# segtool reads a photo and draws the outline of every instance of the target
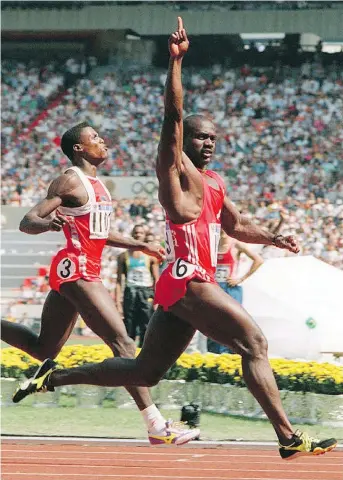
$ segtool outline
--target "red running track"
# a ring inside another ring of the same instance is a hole
[[[2,480],[150,480],[294,480],[343,480],[343,451],[335,451],[316,457],[300,457],[289,462],[280,460],[277,450],[238,447],[213,448],[151,447],[110,445],[106,446],[75,444],[48,444],[10,443],[2,443]]]

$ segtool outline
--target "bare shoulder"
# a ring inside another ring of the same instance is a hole
[[[71,170],[66,172],[62,174],[54,180],[52,182],[49,187],[48,196],[69,196],[73,194],[82,184],[80,178],[75,172]]]

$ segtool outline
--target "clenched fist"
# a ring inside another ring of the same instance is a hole
[[[300,249],[297,241],[294,236],[289,236],[277,235],[275,236],[273,244],[277,247],[282,249],[286,249],[295,254],[299,253]]]

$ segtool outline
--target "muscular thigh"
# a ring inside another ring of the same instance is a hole
[[[101,282],[89,282],[81,279],[75,282],[66,283],[61,286],[61,293],[65,296],[72,302],[79,312],[89,328],[107,343],[113,342],[116,337],[126,337],[127,333],[123,322],[116,308],[112,298],[107,290]]]
[[[262,335],[261,330],[244,308],[235,300],[223,291],[218,285],[203,282],[191,281],[188,285],[187,292],[185,296],[175,304],[170,309],[174,314],[188,322],[195,328],[199,330],[205,335],[219,343],[223,344],[232,348],[238,353],[249,352],[253,339]]]
[[[137,358],[137,362],[141,362],[142,368],[146,368],[153,371],[159,379],[173,365],[186,348],[194,335],[195,329],[187,322],[169,312],[164,312],[160,306],[154,313],[149,322],[144,339],[143,346],[141,352]]]
[[[48,295],[44,304],[42,313],[41,326],[39,337],[41,344],[48,346],[54,345],[54,353],[57,353],[69,337],[75,325],[78,314],[77,310],[72,302],[55,291],[51,290]]]

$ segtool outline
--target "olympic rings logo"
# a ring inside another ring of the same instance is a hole
[[[155,193],[158,189],[158,188],[157,184],[152,181],[143,182],[137,181],[132,185],[131,190],[133,194],[138,195],[145,193],[151,195]]]

